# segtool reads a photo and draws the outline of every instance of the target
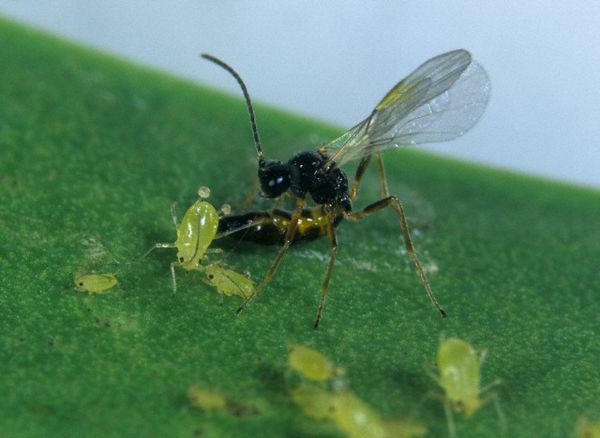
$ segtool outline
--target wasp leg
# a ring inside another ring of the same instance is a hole
[[[140,258],[140,260],[145,258],[146,257],[153,251],[156,249],[163,248],[174,248],[177,246],[173,243],[156,243],[145,253]]]
[[[389,194],[387,182],[385,175],[385,171],[382,157],[380,152],[377,152],[376,155],[378,171],[380,181],[381,189],[381,196],[385,198],[389,196]]]
[[[355,174],[354,180],[351,188],[349,194],[351,201],[357,196],[361,181],[364,174],[370,163],[371,158],[371,154],[363,157],[359,164]]]
[[[364,157],[363,157],[357,169],[353,183],[349,193],[351,200],[355,199],[358,193],[362,178],[371,161],[372,155],[370,154]],[[382,158],[380,152],[375,153],[377,161],[378,172],[380,181],[381,189],[381,193],[382,197],[388,197],[389,195],[387,183],[385,175],[385,171]]]
[[[328,290],[329,283],[332,273],[336,257],[337,249],[337,241],[335,232],[332,221],[331,215],[327,215],[327,236],[331,243],[331,253],[329,262],[324,280],[322,287],[322,291],[321,296],[314,328],[317,329],[321,320],[324,306]]]
[[[429,298],[440,314],[442,318],[446,318],[446,313],[440,306],[431,289],[429,282],[416,254],[410,235],[407,221],[403,206],[396,196],[388,196],[365,207],[362,211],[355,213],[346,213],[345,215],[350,219],[359,220],[372,213],[383,209],[390,206],[394,206],[400,220],[401,231],[403,236],[404,243],[406,250],[412,259],[419,276]]]
[[[305,199],[298,199],[296,208],[293,210],[290,221],[287,228],[283,245],[280,249],[274,261],[260,284],[256,288],[253,294],[249,297],[240,305],[236,311],[236,315],[239,315],[250,302],[253,301],[258,294],[268,283],[277,270],[289,247],[293,241],[295,236],[302,209],[305,203]]]

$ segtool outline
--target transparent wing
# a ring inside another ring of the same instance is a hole
[[[380,152],[403,146],[448,141],[454,139],[462,135],[475,125],[485,110],[490,95],[490,81],[484,69],[471,59],[470,53],[465,50],[456,50],[435,57],[425,62],[388,92],[375,108],[370,116],[330,143],[319,149],[329,157],[329,161],[339,165],[354,159],[359,159],[374,152]]]

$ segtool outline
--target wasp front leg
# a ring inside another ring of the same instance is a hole
[[[328,290],[328,288],[336,258],[337,248],[337,240],[333,223],[333,219],[329,213],[327,216],[327,235],[331,245],[331,249],[330,258],[323,283],[322,288],[321,296],[314,328],[317,329],[321,320],[324,306]]]
[[[249,303],[255,299],[258,294],[269,282],[275,273],[293,241],[298,227],[298,223],[301,216],[301,212],[305,203],[305,199],[297,199],[296,206],[291,215],[291,217],[287,227],[283,245],[280,249],[274,261],[260,284],[256,288],[253,294],[244,301],[236,311],[236,315],[239,315]]]

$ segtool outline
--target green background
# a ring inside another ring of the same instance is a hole
[[[232,316],[239,299],[222,299],[194,273],[179,272],[179,293],[172,297],[168,266],[176,254],[166,249],[143,260],[138,259],[153,243],[175,240],[168,206],[178,200],[180,216],[201,184],[212,187],[212,203],[240,205],[256,172],[255,156],[243,101],[161,73],[91,51],[3,20],[0,35],[0,436],[60,435],[147,436],[171,435],[298,436],[336,432],[331,426],[303,416],[289,401],[290,382],[285,368],[289,342],[313,346],[347,369],[348,386],[387,419],[409,416],[425,423],[434,437],[448,433],[441,402],[426,395],[439,390],[427,374],[441,335],[460,337],[490,351],[483,368],[483,380],[503,379],[496,391],[507,418],[508,436],[568,436],[580,414],[600,413],[600,300],[598,294],[600,251],[600,194],[594,191],[445,159],[408,149],[385,154],[390,189],[406,201],[418,253],[429,268],[431,284],[450,317],[442,322],[429,302],[403,248],[397,219],[391,211],[338,227],[339,250],[321,330],[311,329],[328,254],[326,239],[293,248],[274,280],[240,318]],[[295,151],[314,148],[342,132],[338,129],[258,105],[258,120],[267,156],[286,160]],[[202,412],[191,407],[184,396],[191,383],[217,389],[251,409],[238,415]],[[276,254],[276,248],[239,244],[225,251],[227,263],[259,280]],[[118,273],[119,286],[108,294],[93,296],[73,290],[73,273],[87,269]],[[498,420],[491,404],[468,419],[456,417],[459,436],[497,436]],[[379,192],[374,166],[367,174],[356,209],[377,199]],[[198,68],[224,72],[199,59]]]

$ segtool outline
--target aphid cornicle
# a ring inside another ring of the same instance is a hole
[[[253,295],[245,300],[238,310],[238,315],[268,283],[277,270],[291,243],[326,235],[331,243],[330,258],[322,286],[315,327],[319,326],[337,251],[335,228],[343,218],[359,220],[370,214],[388,207],[393,207],[399,218],[401,232],[406,250],[412,260],[428,296],[442,317],[447,316],[434,296],[425,272],[420,263],[411,240],[403,205],[396,196],[389,196],[381,154],[385,151],[403,146],[452,140],[462,135],[474,126],[485,110],[489,97],[489,79],[483,68],[473,60],[467,50],[455,50],[435,57],[425,62],[388,92],[376,106],[368,117],[328,144],[312,151],[299,152],[286,162],[268,159],[264,156],[248,91],[240,76],[227,64],[211,55],[203,54],[204,58],[220,66],[232,74],[242,89],[248,109],[258,160],[258,175],[263,197],[275,198],[285,193],[290,193],[296,204],[294,211],[272,210],[264,212],[254,212],[221,218],[219,229],[224,231],[260,220],[261,224],[240,233],[238,237],[263,243],[281,242],[282,246],[274,261]],[[357,196],[361,180],[374,153],[376,159],[380,178],[382,198],[372,203],[359,212],[352,212],[352,200]],[[349,185],[347,175],[338,167],[353,159],[360,159],[353,184]],[[311,209],[305,208],[308,194],[317,205]]]
[[[173,293],[177,292],[175,268],[179,264],[184,270],[199,270],[204,272],[207,283],[215,287],[219,293],[227,296],[236,295],[246,299],[254,293],[254,283],[244,275],[227,268],[216,262],[206,265],[202,264],[206,252],[220,252],[220,249],[210,249],[209,247],[214,240],[228,233],[218,234],[219,213],[212,204],[205,200],[211,195],[208,187],[201,187],[198,191],[199,198],[185,213],[180,224],[178,223],[173,204],[172,209],[172,218],[175,225],[177,238],[174,243],[156,243],[143,257],[147,256],[153,250],[159,248],[177,248],[177,262],[172,262],[170,266],[173,284]],[[224,205],[221,210],[229,213],[229,205]]]

